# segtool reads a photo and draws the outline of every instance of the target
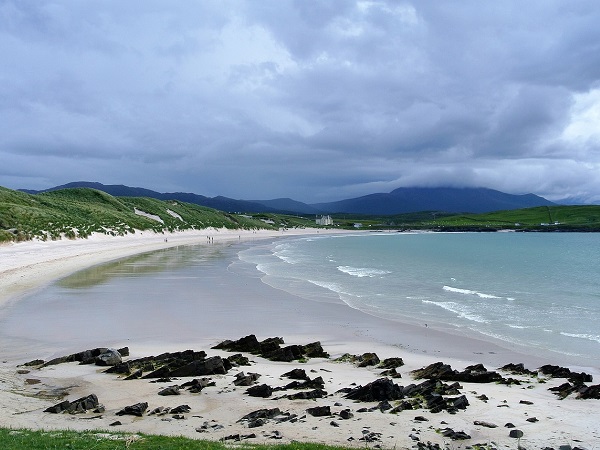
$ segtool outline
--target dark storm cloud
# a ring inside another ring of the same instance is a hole
[[[0,2],[0,56],[6,63],[0,73],[0,184],[10,187],[43,188],[79,179],[242,198],[292,197],[306,201],[323,201],[416,185],[484,186],[515,193],[533,192],[555,199],[571,196],[600,201],[600,31],[600,6],[591,1],[553,2],[322,1],[118,2],[8,1]]]

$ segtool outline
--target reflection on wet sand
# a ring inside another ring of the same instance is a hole
[[[213,246],[201,246],[202,252],[197,251],[199,246],[183,246],[154,251],[95,266],[79,271],[60,280],[56,283],[59,287],[70,289],[85,289],[104,284],[116,277],[138,276],[178,269],[187,266],[200,266],[208,263],[216,258],[222,258],[224,247],[228,247],[230,244],[215,245]]]

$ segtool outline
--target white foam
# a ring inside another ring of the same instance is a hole
[[[584,334],[576,334],[572,333],[560,332],[560,334],[565,336],[577,338],[590,340],[593,341],[600,343],[600,335]]]
[[[353,276],[360,277],[376,277],[392,273],[384,270],[375,269],[371,268],[359,268],[348,266],[338,266],[337,269],[342,272]]]
[[[423,303],[436,305],[446,310],[456,314],[459,318],[463,318],[474,322],[483,323],[489,323],[489,321],[478,315],[472,313],[465,307],[454,302],[438,302],[427,300],[422,300]]]
[[[481,298],[494,298],[498,299],[502,297],[499,297],[494,295],[488,294],[483,293],[471,290],[465,289],[456,288],[444,285],[443,289],[450,292],[458,293],[468,295],[475,295]]]

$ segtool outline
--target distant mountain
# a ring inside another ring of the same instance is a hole
[[[258,203],[275,210],[303,214],[322,214],[323,211],[312,206],[289,198],[278,198],[280,199],[266,200],[252,200],[253,203]]]
[[[307,204],[288,198],[282,198],[270,200],[237,200],[221,196],[209,197],[191,193],[161,193],[147,189],[120,185],[105,185],[93,182],[74,182],[41,191],[20,190],[31,194],[68,188],[83,187],[96,189],[118,197],[147,197],[163,200],[177,200],[208,207],[227,212],[255,212],[305,214],[321,214],[338,213],[380,215],[390,215],[426,211],[436,211],[452,213],[479,213],[526,208],[540,206],[552,206],[557,204],[533,194],[515,195],[484,188],[399,188],[389,193],[377,193],[330,203]]]
[[[248,201],[231,199],[226,197],[218,196],[212,198],[196,194],[179,192],[173,193],[162,193],[143,188],[120,185],[105,185],[100,183],[80,181],[81,182],[74,182],[40,191],[36,191],[21,189],[21,191],[32,194],[71,188],[89,188],[96,189],[117,197],[148,197],[163,200],[176,200],[194,204],[228,212],[279,212],[262,204]]]
[[[331,213],[355,213],[375,215],[389,215],[425,211],[440,211],[452,213],[479,213],[526,208],[530,207],[555,205],[556,204],[534,194],[516,195],[508,194],[495,190],[483,188],[441,188],[399,188],[389,193],[378,193],[335,202],[314,204],[310,206]]]

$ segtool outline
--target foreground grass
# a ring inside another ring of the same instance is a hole
[[[217,441],[208,441],[179,437],[94,431],[86,431],[82,432],[61,430],[57,431],[12,430],[0,427],[0,448],[7,450],[27,449],[34,450],[122,450],[221,450],[231,449],[231,444],[227,444]],[[253,445],[245,443],[237,445],[247,449],[290,450],[341,450],[341,447],[333,447],[317,444],[299,443],[295,442],[287,445]]]

